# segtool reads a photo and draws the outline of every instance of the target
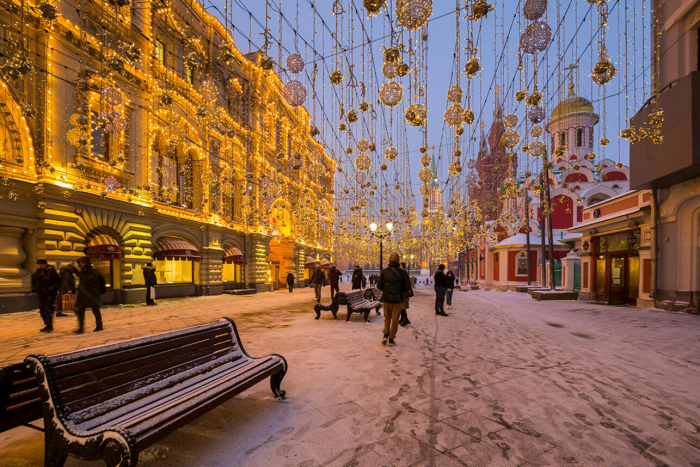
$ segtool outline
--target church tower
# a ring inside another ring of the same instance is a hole
[[[438,176],[437,164],[435,159],[434,148],[432,154],[430,168],[432,172],[432,177],[428,184],[430,190],[428,211],[431,215],[437,213],[442,205],[442,193]]]

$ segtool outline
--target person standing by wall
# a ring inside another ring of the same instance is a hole
[[[407,310],[409,307],[409,298],[413,296],[412,283],[409,277],[409,290],[405,293],[404,300],[402,305],[401,316],[399,322],[400,325],[405,327],[411,323],[407,315]],[[408,274],[406,270],[406,263],[401,262],[401,269],[405,271]]]
[[[434,281],[435,301],[435,311],[436,315],[445,316],[449,315],[445,313],[444,308],[445,292],[447,284],[446,279],[444,272],[445,266],[444,264],[440,264],[436,272],[433,277]]]
[[[91,261],[89,257],[84,257],[77,260],[78,268],[72,267],[73,273],[77,274],[79,278],[79,282],[76,303],[76,311],[79,326],[75,333],[79,334],[84,332],[84,321],[86,308],[91,308],[96,321],[95,333],[103,330],[102,316],[100,311],[101,299],[101,294],[106,292],[104,280],[97,270],[91,265]]]
[[[341,273],[333,264],[328,273],[328,277],[330,288],[331,300],[334,300],[335,294],[339,292],[339,281],[342,275]]]
[[[291,293],[293,292],[293,288],[295,280],[295,278],[294,274],[290,271],[287,276],[286,281],[288,285],[289,291]]]
[[[358,265],[356,265],[352,276],[352,290],[360,289],[361,288],[362,280],[363,275],[361,270]]]
[[[154,306],[158,304],[154,301],[155,299],[155,287],[157,284],[156,270],[152,263],[148,262],[142,269],[145,283],[146,287],[146,306]]]
[[[379,275],[377,283],[377,287],[382,291],[382,299],[385,317],[382,344],[391,346],[395,345],[395,339],[399,324],[399,319],[403,306],[404,300],[408,290],[411,290],[410,285],[410,279],[406,271],[400,268],[399,261],[399,255],[396,251],[390,254],[388,267],[382,270]]]
[[[70,266],[63,265],[59,269],[59,274],[61,278],[62,284],[59,294],[62,300],[61,301],[62,307],[57,310],[56,316],[68,316],[62,312],[65,307],[63,300],[64,295],[76,293],[75,278],[72,271]],[[73,302],[74,305],[74,299]]]
[[[446,296],[447,308],[450,309],[452,308],[452,300],[456,279],[455,274],[451,271],[446,272]]]
[[[40,315],[44,323],[44,327],[39,332],[53,332],[53,321],[54,309],[58,293],[62,283],[61,278],[53,266],[49,265],[45,259],[38,259],[36,263],[37,269],[31,276],[31,287],[33,292],[37,294],[39,305],[39,309]]]
[[[310,280],[314,287],[317,302],[320,303],[321,295],[321,290],[325,283],[325,275],[319,266],[314,271]]]

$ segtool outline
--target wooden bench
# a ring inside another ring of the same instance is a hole
[[[131,467],[137,465],[140,451],[236,395],[269,377],[272,391],[276,397],[284,399],[285,393],[280,386],[287,370],[287,363],[281,355],[271,355],[260,358],[251,358],[243,349],[234,321],[226,318],[215,322],[150,336],[52,356],[30,355],[24,360],[26,367],[37,377],[43,409],[45,432],[45,466],[62,467],[68,455],[87,460],[103,459],[108,467]]]
[[[27,369],[23,362],[20,362],[0,368],[0,433],[21,426],[25,426],[42,431],[44,430],[30,423],[41,418],[43,414],[38,382],[34,374]]]
[[[361,290],[355,290],[347,293],[339,292],[344,295],[344,299],[347,303],[347,314],[346,321],[348,321],[353,313],[360,313],[364,315],[365,322],[369,322],[369,316],[371,309],[376,309],[378,315],[379,313],[379,307],[381,306],[381,302],[375,301],[369,301],[365,299]]]
[[[365,290],[364,294],[364,298],[369,301],[373,301],[380,302],[381,304],[382,291],[376,287],[372,287]],[[377,314],[381,314],[379,312],[379,306],[377,306],[376,311]]]

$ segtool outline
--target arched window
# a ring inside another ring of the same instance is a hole
[[[565,131],[561,131],[559,135],[559,146],[561,147],[566,146],[566,133]]]
[[[583,130],[582,128],[578,128],[576,131],[576,137],[577,147],[581,147],[583,144]]]

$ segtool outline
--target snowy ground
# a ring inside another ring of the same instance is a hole
[[[55,334],[38,334],[41,322],[37,312],[0,316],[0,363],[19,361],[31,352],[54,353],[169,330],[229,316],[237,322],[246,349],[252,356],[278,352],[286,357],[290,368],[282,387],[287,391],[287,401],[274,400],[267,383],[259,384],[161,441],[141,454],[139,466],[337,466],[342,467],[379,466],[681,466],[700,467],[700,316],[573,302],[535,302],[524,294],[491,292],[455,292],[455,307],[448,318],[434,316],[432,289],[422,287],[410,307],[411,326],[399,330],[395,348],[380,345],[383,317],[374,315],[369,325],[356,315],[347,323],[343,306],[337,323],[326,312],[320,321],[314,321],[312,289],[239,297],[223,296],[164,301],[157,307],[127,307],[105,309],[105,332],[75,336],[69,333],[75,326],[75,317],[58,318]],[[43,464],[43,438],[40,432],[22,428],[0,434],[0,466],[39,466]],[[102,465],[70,459],[67,466]]]

